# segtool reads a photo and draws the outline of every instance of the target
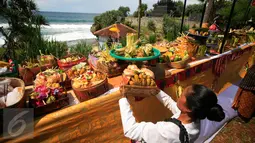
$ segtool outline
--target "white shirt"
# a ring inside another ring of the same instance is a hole
[[[132,110],[130,109],[130,105],[126,98],[123,98],[119,100],[119,101],[121,116],[123,128],[125,136],[134,140],[139,141],[144,141],[147,143],[178,143],[180,142],[179,138],[180,128],[175,124],[171,122],[166,122],[162,121],[158,122],[155,124],[151,122],[143,122],[137,123],[133,114]],[[172,98],[162,91],[160,91],[160,93],[156,96],[159,100],[162,103],[170,110],[171,110],[173,114],[172,118],[178,118],[180,115],[181,111],[178,109],[177,104]],[[197,122],[193,122],[188,124],[183,124],[187,131],[189,136],[190,142],[194,142],[199,135],[200,123],[198,120]]]

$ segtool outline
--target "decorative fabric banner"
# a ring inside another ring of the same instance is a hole
[[[228,55],[228,61],[231,61],[229,60],[233,61],[238,59],[243,55],[244,51],[245,50],[243,50],[235,52],[230,55]]]
[[[205,62],[207,63],[202,64],[202,71],[206,71],[207,70],[213,66],[213,61],[209,60],[211,61]]]
[[[251,46],[243,50],[241,49],[232,53],[232,54],[227,55],[223,55],[220,57],[216,59],[208,61],[204,63],[200,64],[196,66],[185,70],[169,77],[165,79],[156,81],[157,84],[160,89],[164,89],[164,87],[168,87],[172,86],[178,81],[183,81],[196,75],[211,68],[212,66],[212,71],[214,74],[214,75],[218,77],[225,71],[227,64],[228,61],[231,61],[239,59],[244,53],[251,50],[252,48]]]
[[[202,67],[203,65],[201,63],[199,66],[198,64],[195,68],[195,72],[196,74],[201,72],[202,71]],[[203,62],[203,64],[204,64],[204,63]]]
[[[172,76],[171,77],[166,79],[166,87],[170,87],[170,86],[174,85],[175,81],[174,77],[175,78],[176,77]]]
[[[223,72],[226,68],[227,63],[227,59],[229,55],[224,55],[218,58],[213,60],[213,67],[212,72],[213,70],[214,75],[219,77]]]
[[[187,80],[186,79],[186,74],[187,70],[185,70],[179,73],[177,73],[177,79],[181,81]]]
[[[185,70],[169,77],[165,79],[161,80],[157,80],[156,82],[158,86],[160,89],[164,89],[166,87],[170,87],[174,85],[178,81],[183,81],[194,76],[198,73],[205,71],[212,67],[213,63],[212,61],[208,61],[208,62],[203,63],[191,68]]]

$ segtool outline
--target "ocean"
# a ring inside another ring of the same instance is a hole
[[[90,31],[91,25],[92,27],[94,17],[100,14],[84,13],[77,13],[57,12],[39,12],[39,14],[43,15],[47,20],[49,24],[49,26],[42,26],[41,33],[44,37],[46,39],[50,39],[48,40],[54,39],[58,41],[76,41],[84,39],[89,39],[96,38]],[[8,27],[8,24],[0,20],[0,28],[1,26],[5,27]],[[4,41],[2,36],[0,33],[0,45],[4,45]]]

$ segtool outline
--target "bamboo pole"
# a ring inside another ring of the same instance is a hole
[[[187,0],[184,0],[184,3],[182,17],[181,28],[180,33],[182,33],[183,26],[185,13],[186,4]]]
[[[204,19],[205,9],[206,11],[207,0],[204,2],[204,5],[201,19],[200,23],[200,27],[201,29],[202,25]]]
[[[224,36],[221,47],[220,48],[220,53],[223,53],[224,51],[224,46],[227,39],[228,33],[230,28],[231,22],[231,21],[233,14],[235,6],[237,0],[234,0],[232,4],[231,10],[229,16],[227,26],[225,30]]]
[[[138,14],[138,40],[140,38],[141,26],[141,6],[142,0],[139,0]]]

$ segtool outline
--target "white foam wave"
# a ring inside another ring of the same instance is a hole
[[[51,29],[71,29],[69,28],[74,29],[91,29],[89,28],[93,25],[89,24],[51,24],[48,26],[42,26],[42,28],[43,28],[49,29],[47,28]]]
[[[52,39],[54,40],[61,41],[70,41],[83,39],[87,39],[96,38],[91,32],[81,31],[76,31],[74,32],[66,33],[51,35],[44,35],[44,38],[49,40],[53,40]]]
[[[87,29],[91,27],[93,25],[91,24],[49,24],[51,25],[46,25],[42,26],[42,28],[57,29],[70,29],[68,28],[76,29],[85,28]],[[1,23],[0,26],[1,27],[7,28],[8,26],[8,24],[6,23]]]
[[[0,37],[0,46],[1,46],[5,43],[4,39],[1,39],[4,37]]]
[[[7,23],[1,23],[0,26],[1,27],[5,28],[9,27]]]
[[[90,24],[51,24],[48,26],[42,26],[42,27],[41,31],[44,38],[50,40],[55,39],[53,40],[62,41],[70,41],[83,39],[87,39],[96,38],[90,31],[90,29],[92,25]],[[4,44],[4,41],[0,34],[0,46]],[[8,24],[0,24],[0,26],[7,27],[8,27]]]

